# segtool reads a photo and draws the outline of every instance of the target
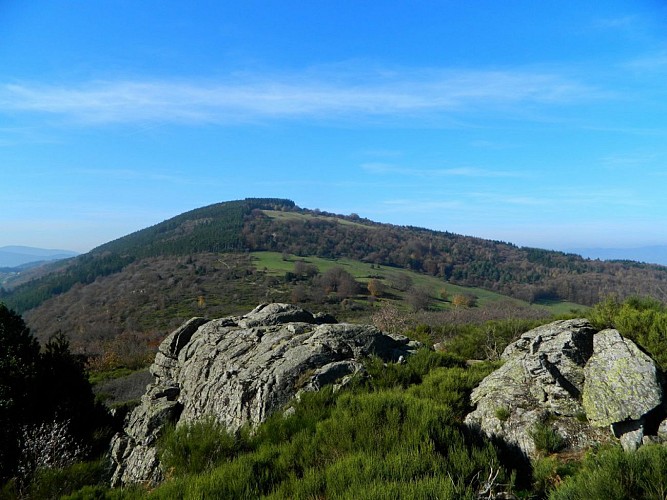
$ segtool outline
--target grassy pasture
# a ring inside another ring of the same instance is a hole
[[[371,279],[377,279],[386,285],[389,290],[391,284],[401,275],[409,277],[414,286],[422,287],[427,290],[434,299],[433,309],[441,310],[453,307],[449,302],[441,299],[441,290],[445,290],[449,298],[458,294],[471,294],[477,297],[477,303],[480,308],[491,303],[501,301],[514,303],[518,306],[528,306],[526,302],[508,297],[485,289],[460,286],[445,281],[440,278],[389,266],[380,266],[344,258],[336,259],[327,259],[316,257],[302,257],[290,255],[285,259],[282,253],[276,252],[255,252],[251,254],[256,269],[265,270],[272,276],[283,276],[287,272],[293,271],[295,262],[300,260],[308,264],[315,265],[321,274],[336,266],[343,268],[353,276],[361,283],[366,283]],[[553,301],[548,303],[531,305],[530,307],[546,309],[553,314],[564,314],[569,312],[573,309],[586,309],[582,306],[569,302],[561,302]],[[399,302],[404,301],[405,293],[391,288],[391,293],[394,301]],[[299,214],[275,212],[287,216],[305,217]]]

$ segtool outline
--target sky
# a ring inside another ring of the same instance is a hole
[[[248,197],[290,198],[302,207],[344,214],[354,213],[379,222],[416,226],[555,250],[594,247],[626,248],[667,243],[667,2],[643,0],[319,1],[220,1],[0,0],[0,245],[22,245],[83,251],[198,207]]]

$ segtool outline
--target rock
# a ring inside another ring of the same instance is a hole
[[[527,456],[534,457],[537,453],[530,431],[539,423],[547,422],[565,441],[570,450],[576,451],[611,438],[608,428],[627,451],[636,450],[648,436],[666,432],[665,409],[663,405],[662,376],[655,362],[631,341],[622,337],[615,329],[596,332],[586,320],[579,319],[555,322],[524,333],[521,338],[507,347],[502,356],[505,364],[482,381],[471,395],[471,402],[477,407],[465,418],[468,424],[479,428],[488,435],[495,435],[519,447]]]
[[[604,434],[592,428],[582,418],[584,412],[580,399],[584,384],[584,367],[593,351],[593,338],[595,331],[588,321],[583,319],[556,321],[525,333],[515,342],[509,345],[502,354],[503,366],[488,376],[471,393],[471,403],[477,407],[465,419],[467,424],[481,429],[485,434],[499,437],[516,446],[527,456],[536,456],[537,451],[531,434],[535,426],[546,421],[565,439],[569,447],[579,449],[604,439]]]
[[[141,399],[141,403],[128,417],[123,433],[116,436],[112,443],[112,458],[115,468],[111,484],[118,485],[136,482],[157,483],[163,478],[154,446],[166,422],[172,422],[178,425],[212,415],[233,432],[246,424],[257,425],[274,412],[284,410],[287,404],[301,392],[318,389],[360,371],[362,358],[373,355],[394,362],[414,352],[421,345],[404,337],[386,335],[373,326],[338,324],[329,316],[316,316],[295,306],[284,304],[263,304],[244,316],[210,320],[194,318],[168,336],[161,344],[151,370],[156,379]]]
[[[583,404],[589,421],[595,426],[605,426],[620,422],[638,420],[661,404],[663,395],[659,371],[654,361],[631,341],[622,337],[616,330],[603,330],[594,336],[594,351],[585,368],[585,380],[583,396]]]

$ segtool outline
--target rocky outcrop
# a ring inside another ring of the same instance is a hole
[[[660,372],[651,358],[637,347],[632,341],[625,339],[615,330],[604,330],[595,335],[593,353],[585,368],[585,380],[583,396],[583,404],[588,420],[595,426],[611,426],[615,436],[620,437],[625,449],[633,450],[641,445],[648,417],[660,408],[663,398],[663,393]]]
[[[488,435],[495,435],[517,446],[529,457],[537,454],[534,435],[537,428],[547,428],[561,437],[568,448],[576,450],[611,439],[610,426],[615,436],[619,438],[626,449],[634,449],[643,441],[647,416],[661,411],[662,393],[659,371],[654,362],[630,341],[621,337],[616,330],[606,330],[598,333],[585,319],[554,322],[524,333],[519,340],[507,347],[502,356],[503,366],[484,379],[471,395],[471,401],[475,408],[465,419],[469,425],[478,427]]]
[[[211,414],[233,432],[245,424],[256,425],[273,412],[283,409],[300,391],[317,389],[362,369],[361,359],[374,355],[388,361],[396,361],[414,351],[420,345],[400,336],[390,336],[371,326],[333,323],[333,317],[315,315],[294,306],[285,304],[264,304],[243,317],[231,317],[209,321],[202,318],[194,318],[169,335],[160,346],[151,370],[155,378],[142,398],[141,403],[128,417],[123,433],[116,436],[112,442],[112,457],[115,469],[112,481],[114,485],[135,482],[157,483],[163,478],[154,446],[164,425],[169,422],[181,423],[194,421]]]

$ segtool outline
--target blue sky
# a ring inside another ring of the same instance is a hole
[[[638,0],[516,1],[245,1],[241,2],[4,0],[0,10],[0,245],[25,245],[82,251],[197,207],[247,197],[286,197],[303,207],[361,216],[382,222],[413,225],[546,248],[629,247],[667,243],[667,3]]]

